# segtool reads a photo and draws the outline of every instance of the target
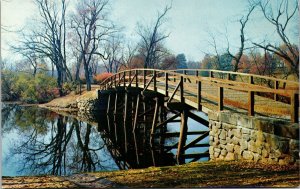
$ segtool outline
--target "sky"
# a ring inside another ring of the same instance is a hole
[[[163,10],[166,5],[172,4],[172,9],[168,12],[166,21],[163,29],[171,35],[165,41],[165,46],[175,54],[184,53],[188,60],[200,61],[206,53],[213,53],[213,49],[209,44],[212,35],[216,36],[218,49],[221,51],[225,49],[227,44],[226,37],[228,38],[230,43],[233,54],[239,45],[240,26],[238,20],[247,13],[248,0],[155,0],[113,0],[112,3],[112,9],[111,16],[112,20],[124,27],[123,31],[128,39],[135,41],[139,38],[136,33],[136,26],[137,22],[149,24],[154,21],[157,17],[158,12]],[[1,0],[1,24],[11,30],[17,30],[23,28],[29,20],[35,16],[37,9],[31,0]],[[258,9],[253,12],[246,27],[246,38],[256,42],[261,42],[266,39],[279,41],[274,27],[264,19],[260,11]],[[9,52],[8,44],[13,43],[17,38],[16,34],[1,30],[2,43],[1,46],[2,58],[13,58]],[[293,25],[288,31],[293,42],[298,44],[299,33],[294,31],[300,27]],[[292,21],[295,23],[299,23],[299,16]],[[279,0],[270,1],[276,6]]]

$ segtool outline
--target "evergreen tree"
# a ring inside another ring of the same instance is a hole
[[[182,52],[180,55],[179,53],[176,57],[176,68],[179,69],[187,69],[187,61],[185,56]]]

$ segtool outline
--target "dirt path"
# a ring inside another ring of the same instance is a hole
[[[119,188],[124,187],[154,188],[166,187],[170,188],[177,187],[248,187],[300,187],[299,174],[299,165],[292,165],[284,166],[274,165],[269,165],[250,162],[195,162],[183,165],[164,167],[152,167],[145,169],[128,170],[118,171],[77,174],[66,177],[45,176],[37,177],[2,177],[2,188],[111,188],[115,187]]]

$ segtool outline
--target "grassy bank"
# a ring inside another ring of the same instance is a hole
[[[145,169],[128,170],[79,174],[66,177],[3,177],[3,188],[75,188],[90,187],[94,188],[111,187],[137,187],[141,188],[162,187],[166,187],[170,188],[175,187],[257,187],[297,187],[300,185],[299,176],[299,167],[296,165],[281,166],[277,165],[269,165],[250,162],[196,162],[178,166],[160,167],[152,167]]]

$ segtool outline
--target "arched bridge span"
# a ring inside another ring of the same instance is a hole
[[[275,78],[243,73],[231,72],[215,70],[195,69],[175,70],[141,69],[133,69],[119,72],[103,81],[100,85],[100,100],[105,101],[107,114],[111,114],[116,115],[122,113],[124,116],[124,128],[125,138],[124,149],[126,150],[128,146],[126,140],[128,134],[128,128],[134,132],[140,129],[144,130],[144,135],[148,128],[151,142],[159,139],[160,146],[163,146],[166,136],[178,137],[178,141],[161,149],[166,153],[175,148],[177,163],[184,163],[186,159],[196,160],[200,158],[209,156],[208,150],[197,154],[188,153],[189,149],[200,147],[208,147],[207,140],[205,140],[209,135],[209,130],[201,128],[200,130],[192,131],[188,128],[188,117],[204,126],[209,127],[209,121],[206,119],[196,114],[193,110],[197,110],[206,113],[210,111],[220,111],[227,110],[253,116],[256,114],[271,117],[273,116],[288,119],[294,123],[298,123],[299,95],[299,83]],[[180,122],[180,129],[176,132],[169,132],[167,124],[172,122]],[[191,141],[187,142],[188,136],[198,136]],[[144,124],[143,129],[137,126],[140,121]],[[167,112],[173,115],[168,117]],[[133,123],[131,128],[128,123]],[[150,119],[146,117],[150,114]]]

